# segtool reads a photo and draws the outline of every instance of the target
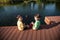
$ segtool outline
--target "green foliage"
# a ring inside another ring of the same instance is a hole
[[[9,0],[0,0],[0,2],[5,3],[9,2]]]
[[[39,0],[37,0],[37,3],[40,4],[42,2]]]

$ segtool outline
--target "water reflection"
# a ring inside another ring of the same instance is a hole
[[[5,6],[1,6],[0,9],[0,26],[3,25],[16,25],[16,20],[17,22],[16,17],[18,15],[22,15],[24,18],[25,15],[29,15],[30,16],[32,20],[34,20],[33,17],[34,14],[38,13],[43,17],[41,19],[43,20],[41,20],[43,24],[44,17],[47,16],[60,16],[60,10],[57,10],[60,8],[58,4],[56,3],[48,3],[50,4],[46,3],[40,3],[42,4],[33,3],[23,4],[25,3],[18,5]]]
[[[56,8],[55,3],[53,4],[49,4],[45,5],[44,9],[44,13],[51,15],[54,15],[56,10]]]

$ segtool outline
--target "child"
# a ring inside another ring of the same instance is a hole
[[[34,16],[35,22],[33,25],[33,28],[31,29],[36,30],[40,27],[40,20],[39,22],[40,18],[40,16],[41,15],[37,14]]]
[[[18,29],[22,31],[23,29],[24,31],[24,25],[22,21],[23,19],[19,14],[17,17],[18,21],[17,22]]]
[[[28,16],[30,15],[26,15],[23,21],[24,21],[25,25],[25,28],[31,28],[29,26],[31,21],[30,17]]]

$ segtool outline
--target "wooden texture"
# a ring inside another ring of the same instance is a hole
[[[31,29],[27,29],[23,31],[19,31],[17,27],[18,26],[4,26],[0,27],[0,40],[60,40],[60,18],[58,17],[54,17],[56,18],[52,17],[51,18],[49,17],[50,21],[51,20],[57,21],[57,23],[55,23],[48,25],[43,25],[42,24],[41,29],[35,31]],[[54,19],[53,20],[53,18],[54,18]]]
[[[45,20],[45,23],[49,25],[49,24],[53,23],[57,23],[60,22],[60,16],[46,16],[44,22]]]
[[[43,29],[45,28],[35,31],[31,29],[28,29],[23,31],[19,31],[17,28],[17,26],[14,26],[10,27],[12,26],[8,27],[9,26],[5,27],[0,27],[0,40],[59,40],[60,34],[60,25],[57,25],[57,26],[47,29]]]

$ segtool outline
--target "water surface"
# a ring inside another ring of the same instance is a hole
[[[31,19],[31,21],[35,20],[33,18],[34,14],[40,13],[38,14],[40,14],[42,18],[40,19],[42,19],[42,23],[45,23],[43,21],[45,16],[60,16],[60,7],[59,3],[40,3],[42,4],[32,3],[26,4],[23,3],[18,5],[13,5],[9,6],[11,5],[7,6],[0,6],[0,26],[9,26],[16,25],[17,20],[16,17],[18,15],[22,15],[24,18],[25,15],[29,15]]]

